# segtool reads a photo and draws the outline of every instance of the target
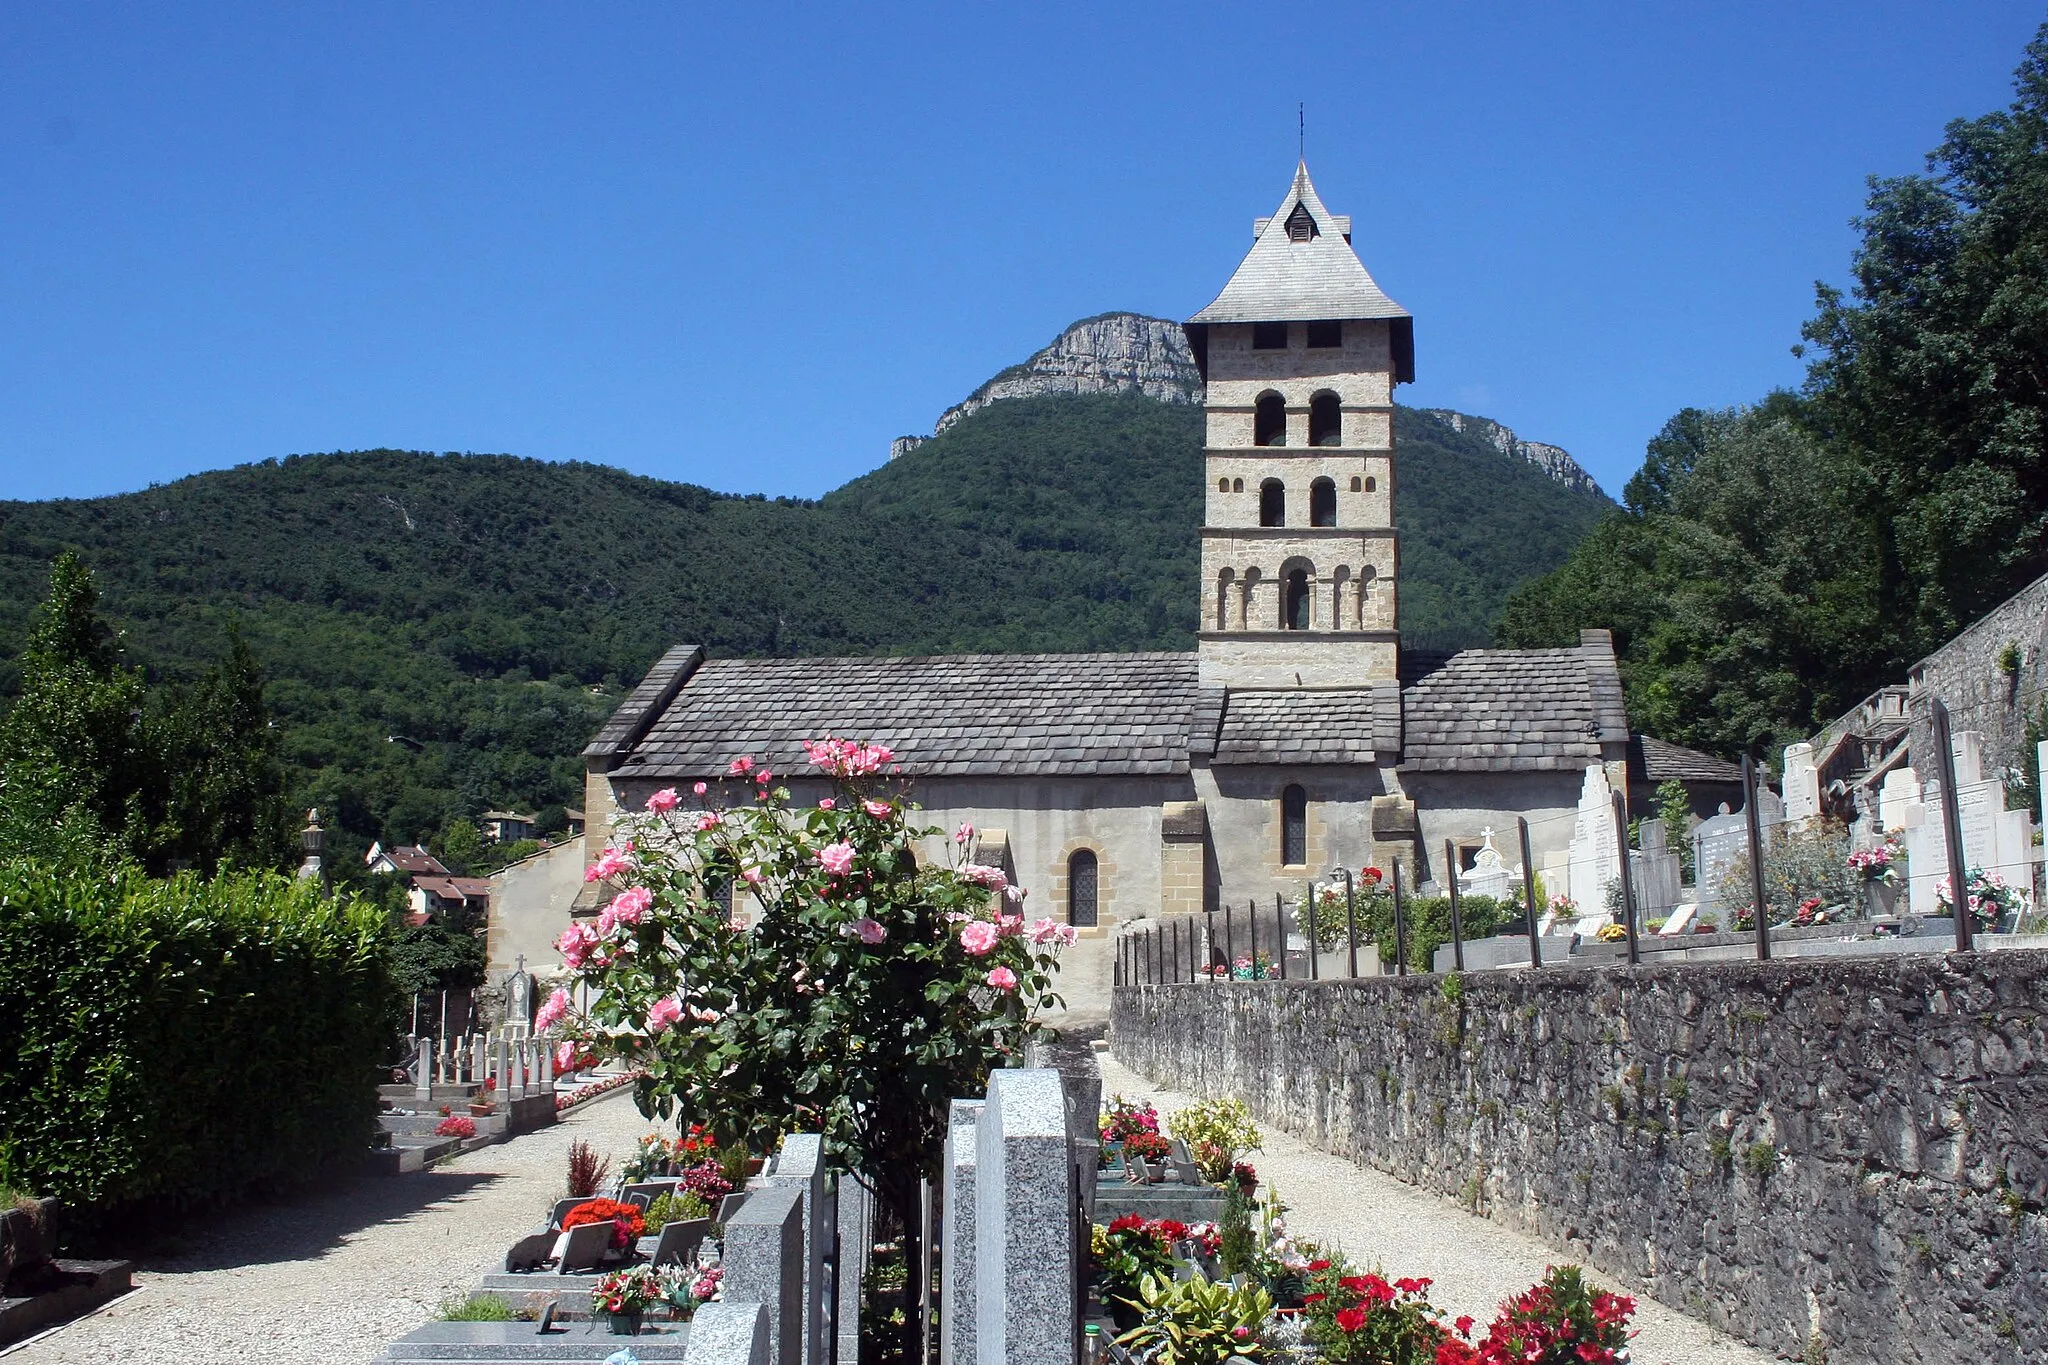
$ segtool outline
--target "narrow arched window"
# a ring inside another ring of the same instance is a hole
[[[1309,614],[1311,609],[1309,578],[1307,571],[1302,569],[1294,569],[1286,575],[1282,627],[1289,630],[1307,630],[1310,626]]]
[[[1228,610],[1229,598],[1235,572],[1229,568],[1225,568],[1218,574],[1215,613],[1215,628],[1221,630],[1228,629]]]
[[[1260,490],[1260,526],[1265,527],[1280,527],[1285,525],[1285,495],[1283,483],[1276,479],[1268,479],[1262,483]]]
[[[1348,567],[1339,565],[1334,571],[1332,580],[1331,605],[1331,629],[1342,630],[1346,628],[1345,614],[1350,585],[1350,571]]]
[[[1334,482],[1328,478],[1318,478],[1311,484],[1310,497],[1310,525],[1316,527],[1336,527],[1336,490]]]
[[[1285,446],[1286,424],[1285,401],[1277,392],[1268,391],[1256,398],[1254,419],[1254,444],[1260,446]]]
[[[1282,860],[1285,865],[1298,866],[1307,864],[1307,800],[1305,790],[1298,785],[1288,785],[1281,794]]]
[[[1086,849],[1079,849],[1070,856],[1068,867],[1068,924],[1075,927],[1090,927],[1098,924],[1098,862],[1095,853]]]
[[[1219,478],[1218,485],[1218,493],[1228,493],[1230,484],[1228,478]]]
[[[1235,493],[1241,493],[1245,490],[1242,478],[1236,478],[1231,481],[1232,484],[1231,491]]]
[[[1315,394],[1311,397],[1309,420],[1310,427],[1309,444],[1319,447],[1333,447],[1342,445],[1341,424],[1341,407],[1337,394],[1326,390]]]
[[[1261,575],[1260,570],[1255,566],[1247,569],[1244,575],[1239,600],[1239,610],[1237,614],[1237,624],[1240,629],[1246,628],[1256,618],[1254,601]]]

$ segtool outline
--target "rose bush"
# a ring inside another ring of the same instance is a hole
[[[937,1179],[948,1101],[985,1091],[989,1075],[1039,1031],[1035,1010],[1050,1003],[1058,952],[1074,931],[1047,921],[1025,926],[1024,895],[1000,870],[967,861],[973,831],[963,826],[942,863],[918,858],[942,833],[915,823],[916,809],[889,778],[894,755],[884,746],[829,739],[805,745],[811,762],[835,787],[831,797],[798,809],[767,767],[751,757],[735,760],[721,784],[697,784],[691,801],[670,790],[655,794],[645,814],[621,820],[619,839],[585,874],[613,891],[604,913],[565,932],[557,946],[592,1003],[584,1014],[551,996],[548,1009],[564,1045],[620,1061],[637,1073],[636,1099],[643,1112],[703,1126],[719,1147],[766,1152],[787,1132],[820,1132],[831,1160],[865,1182],[912,1229],[920,1177]]]

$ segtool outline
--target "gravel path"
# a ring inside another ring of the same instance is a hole
[[[7,1357],[7,1365],[93,1365],[174,1360],[179,1365],[232,1365],[255,1360],[281,1365],[374,1361],[386,1345],[431,1316],[446,1297],[465,1294],[513,1241],[543,1220],[562,1186],[568,1144],[579,1137],[621,1164],[642,1134],[654,1128],[622,1090],[585,1105],[554,1127],[457,1157],[425,1172],[395,1177],[363,1177],[285,1202],[241,1208],[186,1230],[173,1252],[141,1261],[136,1279],[142,1290]]]
[[[1287,1218],[1290,1233],[1345,1250],[1356,1262],[1395,1274],[1432,1278],[1431,1301],[1451,1315],[1468,1314],[1489,1322],[1502,1299],[1539,1279],[1548,1266],[1569,1258],[1524,1234],[1469,1213],[1446,1200],[1268,1129],[1262,1152],[1251,1158],[1264,1182],[1270,1182],[1290,1208]],[[1633,1357],[1641,1365],[1766,1365],[1777,1359],[1657,1302],[1639,1297]],[[1193,1096],[1158,1088],[1105,1053],[1100,1056],[1104,1099],[1115,1093],[1151,1099],[1164,1117],[1194,1101]]]

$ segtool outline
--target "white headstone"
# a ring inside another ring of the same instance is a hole
[[[1957,778],[1957,807],[1962,831],[1964,868],[1996,875],[2011,885],[2027,888],[2032,884],[2033,855],[2028,813],[2004,809],[2004,781],[1997,775],[1986,777],[1983,771],[1983,735],[1976,731],[1961,731],[1952,736],[1952,752]],[[1932,915],[1940,909],[1939,889],[1948,877],[1948,855],[1939,781],[1922,788],[1920,823],[1906,826],[1905,842],[1908,858],[1908,904],[1913,914]]]
[[[1604,764],[1587,766],[1569,852],[1569,895],[1576,904],[1583,924],[1605,914],[1605,886],[1620,877],[1620,844],[1616,834],[1612,805],[1612,791]]]
[[[1798,743],[1786,747],[1783,754],[1783,783],[1786,820],[1793,821],[1812,819],[1820,814],[1820,785],[1812,744]]]
[[[1473,868],[1459,875],[1461,892],[1465,895],[1489,897],[1504,902],[1513,894],[1521,875],[1520,869],[1509,867],[1494,846],[1492,828],[1482,829],[1482,847],[1476,855]]]
[[[1912,767],[1902,767],[1887,773],[1880,791],[1878,817],[1884,831],[1902,830],[1919,825],[1925,817],[1921,801],[1922,783]]]

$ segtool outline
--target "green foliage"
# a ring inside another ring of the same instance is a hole
[[[1257,1239],[1252,1220],[1253,1200],[1245,1194],[1239,1184],[1233,1181],[1227,1184],[1223,1212],[1218,1221],[1219,1242],[1218,1263],[1222,1273],[1232,1276],[1252,1272],[1257,1256]]]
[[[665,648],[689,640],[720,656],[1192,648],[1203,494],[1201,410],[1127,395],[1005,400],[819,502],[727,496],[587,464],[387,451],[287,457],[110,498],[0,505],[0,696],[20,689],[28,618],[54,555],[75,548],[96,567],[130,649],[171,680],[193,680],[214,663],[209,644],[236,620],[264,673],[293,809],[321,808],[336,866],[346,874],[372,840],[413,844],[493,806],[581,806],[579,746]],[[1609,503],[1564,487],[1427,412],[1396,410],[1397,517],[1402,528],[1402,622],[1411,642],[1479,642],[1510,587],[1557,564]],[[1472,487],[1490,489],[1484,520],[1469,512]],[[113,699],[79,721],[127,714]]]
[[[1432,972],[1436,949],[1452,941],[1449,896],[1422,897],[1404,896],[1402,908],[1406,931],[1407,959],[1410,971]],[[1517,901],[1503,902],[1490,897],[1460,895],[1460,923],[1465,941],[1494,937],[1504,924],[1519,924],[1521,916]],[[1397,962],[1392,896],[1387,895],[1359,900],[1360,936],[1370,933],[1384,963]]]
[[[88,1215],[137,1206],[175,1211],[297,1181],[333,1163],[359,1160],[374,1131],[378,1073],[396,1013],[384,966],[388,932],[382,915],[352,902],[322,901],[311,887],[268,872],[151,880],[133,871],[15,860],[0,863],[0,998],[12,1002],[0,1066],[0,1181],[48,1193]]]
[[[693,1191],[685,1191],[681,1194],[665,1193],[658,1196],[650,1203],[644,1219],[644,1231],[648,1236],[657,1233],[670,1222],[709,1218],[711,1212],[707,1201]]]
[[[1743,1161],[1747,1170],[1760,1178],[1767,1176],[1776,1170],[1779,1158],[1775,1146],[1769,1142],[1758,1142],[1749,1146],[1744,1152]]]
[[[502,1296],[484,1293],[473,1293],[466,1296],[452,1296],[442,1301],[435,1318],[441,1321],[514,1321],[514,1314],[510,1305]]]
[[[1689,794],[1683,784],[1676,779],[1668,779],[1656,788],[1657,817],[1665,829],[1667,848],[1679,854],[1683,876],[1690,881],[1694,870],[1694,852],[1690,838],[1691,806]]]
[[[37,611],[20,663],[21,692],[0,722],[0,856],[79,857],[98,845],[160,873],[177,867],[283,866],[292,855],[292,841],[280,795],[284,781],[264,704],[262,677],[240,635],[229,623],[226,658],[186,684],[149,688],[140,671],[123,664],[117,636],[99,614],[99,595],[92,576],[76,556],[64,553],[51,565],[49,597]]]
[[[1240,1099],[1226,1097],[1200,1101],[1175,1113],[1169,1121],[1170,1134],[1185,1141],[1202,1178],[1212,1182],[1221,1182],[1230,1178],[1234,1164],[1240,1156],[1261,1149],[1262,1136],[1246,1103]]]
[[[1817,821],[1799,828],[1779,826],[1763,855],[1765,892],[1770,901],[1773,923],[1788,917],[1802,900],[1818,896],[1824,908],[1845,905],[1859,911],[1864,902],[1863,877],[1847,865],[1851,842],[1847,829],[1832,821]],[[1723,903],[1745,905],[1753,900],[1748,853],[1746,849],[1730,860],[1719,891]]]
[[[1221,1365],[1232,1361],[1257,1362],[1270,1355],[1261,1335],[1274,1306],[1270,1295],[1258,1284],[1211,1283],[1200,1276],[1180,1283],[1159,1274],[1147,1278],[1139,1290],[1140,1325],[1118,1337],[1118,1343],[1158,1365]]]
[[[1822,285],[1804,338],[1816,348],[1803,395],[1775,394],[1753,410],[1680,412],[1649,447],[1644,467],[1625,490],[1626,507],[1579,546],[1563,568],[1513,594],[1496,633],[1501,645],[1532,647],[1574,642],[1582,625],[1615,629],[1632,723],[1652,733],[1722,754],[1807,736],[2048,567],[2048,329],[2048,25],[2042,26],[2016,75],[2016,99],[2009,110],[1951,124],[1925,175],[1872,180],[1850,294]]]
[[[401,924],[394,932],[391,947],[390,973],[395,990],[407,996],[429,992],[466,990],[483,984],[487,964],[484,938],[477,932],[440,914],[433,914],[421,925]]]

